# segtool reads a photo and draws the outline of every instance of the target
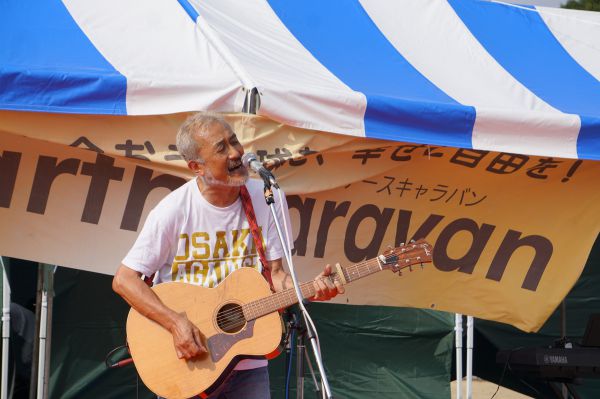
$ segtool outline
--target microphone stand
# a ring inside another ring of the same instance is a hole
[[[298,317],[295,311],[287,309],[291,319],[289,323],[291,329],[296,331],[295,343],[290,341],[290,345],[296,345],[297,350],[296,353],[296,399],[304,399],[304,383],[305,365],[307,365],[315,387],[315,393],[317,398],[321,398],[322,396],[320,385],[317,380],[310,360],[306,351],[305,342],[307,331]]]
[[[275,224],[279,239],[281,243],[291,275],[300,310],[304,319],[306,330],[321,377],[321,381],[324,389],[324,393],[327,399],[333,399],[330,386],[326,375],[319,348],[308,313],[304,305],[306,303],[301,292],[293,264],[291,260],[291,255],[281,229],[274,206],[275,201],[271,187],[271,180],[261,175],[265,184],[264,189],[264,194],[265,200],[271,211]],[[282,209],[282,217],[286,217],[284,215]]]

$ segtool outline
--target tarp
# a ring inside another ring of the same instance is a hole
[[[600,159],[600,18],[597,13],[469,0],[410,0],[395,2],[368,0],[339,2],[266,0],[216,0],[144,1],[104,1],[99,4],[73,0],[40,2],[11,0],[2,3],[0,22],[0,109],[87,114],[137,115],[160,114],[206,109],[239,113],[247,93],[256,87],[261,97],[260,114],[287,125],[357,136],[505,152],[584,159]]]

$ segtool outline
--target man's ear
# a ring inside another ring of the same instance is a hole
[[[187,163],[189,169],[192,170],[193,173],[197,175],[202,176],[204,175],[204,165],[196,160],[192,160]]]

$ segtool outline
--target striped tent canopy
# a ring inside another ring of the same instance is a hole
[[[349,135],[468,148],[583,159],[600,159],[600,13],[469,0],[349,0],[345,1],[227,0],[147,0],[143,2],[116,0],[90,2],[79,0],[50,1],[8,0],[1,3],[0,20],[0,109],[83,114],[143,115],[202,110],[240,112],[247,93],[256,87],[261,99],[259,114],[289,125]]]

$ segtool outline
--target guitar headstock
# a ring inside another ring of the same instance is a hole
[[[389,269],[400,274],[402,270],[408,268],[411,272],[413,265],[428,263],[432,262],[433,247],[423,239],[422,239],[394,248],[390,248],[382,254],[377,257],[377,258],[382,269]]]

